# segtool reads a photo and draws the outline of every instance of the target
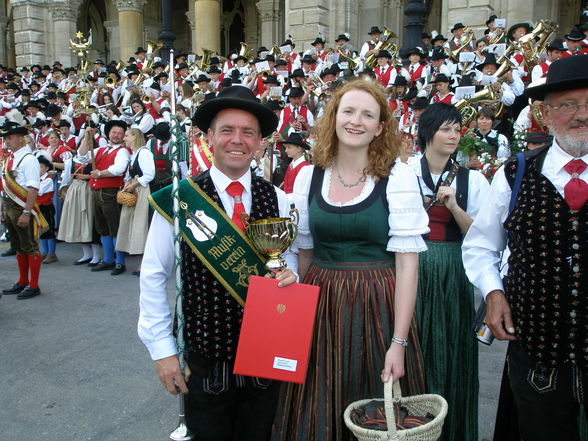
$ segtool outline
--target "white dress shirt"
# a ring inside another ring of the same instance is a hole
[[[414,173],[406,163],[396,162],[391,172],[386,189],[389,211],[388,223],[389,227],[389,238],[386,250],[392,252],[419,252],[428,250],[421,235],[429,232],[429,218],[423,207],[417,179]],[[299,233],[294,245],[298,249],[313,249],[313,240],[309,227],[308,195],[314,167],[310,165],[302,168],[295,181],[292,199],[300,215]],[[355,198],[343,204],[331,201],[328,196],[332,175],[332,168],[327,168],[325,172],[321,193],[324,200],[330,205],[339,207],[356,205],[364,200],[371,194],[375,187],[374,177],[368,176],[360,194]]]
[[[142,341],[148,349],[153,360],[158,360],[178,353],[172,332],[172,316],[168,300],[167,285],[168,279],[173,275],[174,259],[173,225],[156,212],[153,217],[146,243],[144,255],[141,266],[140,289],[140,313],[138,325],[138,333]],[[213,165],[210,169],[210,175],[228,218],[232,217],[234,199],[225,191],[232,181]],[[249,170],[238,180],[243,186],[242,202],[247,213],[251,212],[252,199],[251,188],[251,174]],[[274,187],[277,194],[280,217],[289,217],[289,207],[284,191]],[[281,256],[285,259],[288,268],[297,273],[298,263],[296,254],[288,251]]]
[[[107,170],[109,172],[114,176],[122,176],[125,172],[129,164],[130,155],[127,149],[123,147],[123,148],[118,149],[114,162],[114,164],[108,167]],[[91,152],[90,150],[84,155],[80,155],[79,152],[76,156],[76,162],[84,163],[86,164],[91,162]],[[95,157],[101,149],[106,149],[104,154],[107,155],[111,150],[120,146],[120,145],[110,145],[106,147],[101,147],[94,150]]]
[[[10,169],[14,171],[15,181],[21,186],[26,189],[29,187],[39,189],[40,183],[40,167],[37,158],[33,155],[30,147],[25,145],[15,152],[14,152]]]
[[[54,183],[52,179],[48,177],[48,173],[44,173],[40,178],[40,184],[38,192],[38,196],[54,191]]]
[[[511,195],[511,189],[505,176],[504,167],[501,167],[494,176],[489,195],[466,235],[462,247],[462,256],[466,273],[471,283],[483,293],[484,297],[493,290],[504,290],[503,283],[499,272],[500,254],[505,249],[507,236],[503,225],[509,213],[509,207]],[[564,187],[571,177],[564,167],[573,157],[561,149],[555,140],[553,144],[546,154],[541,172],[554,186],[563,198],[564,192]],[[588,168],[579,177],[588,183]],[[588,154],[581,157],[588,164]]]
[[[129,165],[125,174],[125,182],[131,180],[130,169],[138,155],[138,163],[142,172],[142,176],[137,176],[136,178],[140,185],[144,187],[148,186],[155,176],[155,166],[152,152],[145,146],[143,146],[133,153],[130,158]]]

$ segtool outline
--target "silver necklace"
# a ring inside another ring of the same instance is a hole
[[[365,182],[366,178],[364,174],[363,173],[361,177],[359,177],[357,181],[351,184],[349,184],[345,183],[339,172],[338,168],[335,164],[335,171],[336,169],[338,179],[341,184],[342,185],[346,188],[352,188],[358,186],[360,183]]]

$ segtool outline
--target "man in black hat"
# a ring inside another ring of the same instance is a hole
[[[302,104],[305,100],[304,98],[306,94],[302,87],[292,87],[288,93],[288,105],[284,107],[281,113],[278,127],[278,131],[282,138],[286,138],[290,132],[294,131],[295,132],[307,131],[309,128],[314,126],[314,116],[307,106]]]
[[[567,50],[562,53],[562,58],[563,58],[575,55],[583,55],[584,53],[580,46],[584,36],[578,28],[573,28],[569,33],[564,36],[566,48],[567,46]]]
[[[383,32],[378,26],[372,26],[370,32],[367,33],[370,37],[370,40],[368,40],[363,44],[359,55],[362,60],[375,53],[375,49],[380,39],[380,37]]]
[[[485,86],[489,85],[491,87],[499,94],[499,100],[506,106],[511,106],[514,102],[515,98],[515,94],[509,83],[516,84],[521,93],[524,88],[518,75],[510,71],[502,77],[507,81],[501,82],[497,81],[493,76],[495,74],[499,67],[494,53],[488,53],[483,63],[477,65],[476,68],[479,71],[477,75],[477,80],[480,85]]]
[[[46,227],[46,223],[36,204],[40,180],[40,169],[38,161],[32,153],[31,149],[24,141],[24,136],[28,134],[28,130],[23,126],[7,117],[7,121],[0,129],[0,135],[3,139],[4,146],[12,155],[6,167],[2,172],[2,217],[9,233],[11,249],[15,251],[19,274],[19,280],[10,288],[3,290],[3,295],[10,295],[17,294],[17,299],[26,299],[34,297],[41,293],[38,284],[41,261],[38,245],[38,227]]]
[[[202,226],[216,234],[212,239],[198,240],[199,232],[192,232],[183,216],[179,219],[182,232],[182,266],[185,357],[191,373],[188,378],[180,371],[166,286],[174,263],[173,224],[167,221],[173,217],[170,211],[171,187],[167,187],[152,195],[152,205],[157,210],[150,227],[141,268],[141,285],[139,335],[155,361],[157,373],[166,390],[173,394],[184,392],[187,427],[202,441],[266,441],[270,439],[279,386],[277,382],[232,374],[243,309],[243,298],[247,288],[235,282],[246,279],[257,265],[251,258],[253,252],[249,243],[242,238],[242,214],[247,214],[251,220],[288,216],[289,206],[284,193],[264,180],[251,175],[250,164],[264,137],[271,135],[277,124],[277,116],[258,101],[250,90],[244,87],[232,86],[221,90],[216,98],[207,101],[195,112],[194,123],[207,133],[207,138],[215,147],[213,167],[192,180],[180,181],[179,195],[186,207],[184,212],[198,215]],[[280,287],[296,282],[297,259],[292,253],[283,253],[289,268],[276,274]],[[238,259],[230,258],[236,249],[240,250]]]
[[[142,70],[144,66],[146,58],[146,50],[142,47],[138,47],[136,52],[135,53],[135,64],[139,70]]]
[[[460,40],[462,39],[464,32],[465,27],[463,23],[459,22],[452,27],[451,31],[453,38],[449,42],[449,48],[452,52],[461,46]],[[471,41],[469,46],[473,47]]]
[[[389,87],[390,83],[394,81],[395,78],[391,78],[391,75],[394,70],[392,66],[389,64],[392,57],[389,51],[385,50],[381,50],[376,54],[377,66],[374,70],[377,80],[381,85],[385,88]]]
[[[339,34],[335,41],[335,47],[334,49],[335,53],[340,52],[347,56],[351,56],[351,49],[349,43],[350,39],[348,33]]]
[[[533,68],[531,72],[531,81],[534,82],[538,80],[547,76],[548,71],[551,64],[561,58],[566,49],[563,45],[563,41],[559,38],[554,40],[546,47],[546,59],[544,62],[540,63]]]
[[[526,137],[525,136],[526,148],[528,150],[534,150],[542,147],[548,144],[551,144],[553,140],[553,137],[544,132],[538,131],[528,131]]]
[[[91,172],[90,185],[92,192],[94,211],[94,223],[96,231],[100,236],[104,252],[103,259],[98,265],[92,268],[92,272],[110,270],[112,275],[119,275],[126,270],[124,253],[115,250],[116,240],[120,217],[120,206],[116,199],[116,194],[124,185],[124,175],[131,157],[123,142],[127,126],[122,120],[110,120],[105,125],[104,132],[108,142],[108,146],[96,148],[90,153],[90,148],[96,129],[90,128],[86,129],[85,135],[79,147],[77,158],[80,163],[90,163],[94,157],[95,168]]]
[[[71,124],[67,120],[61,119],[57,125],[59,132],[61,141],[73,152],[76,152],[79,142],[79,138],[71,133]]]
[[[407,106],[411,109],[402,116],[399,125],[399,130],[408,138],[412,140],[417,139],[418,129],[418,122],[422,114],[429,105],[429,99],[425,96],[418,96],[413,103]]]
[[[490,196],[477,215],[466,236],[462,247],[464,264],[469,279],[484,295],[487,306],[487,322],[496,339],[510,341],[508,353],[508,376],[518,415],[520,438],[533,441],[562,440],[580,440],[577,422],[580,403],[588,409],[588,395],[584,394],[582,385],[588,381],[588,297],[586,293],[588,258],[586,245],[588,241],[588,57],[567,57],[551,64],[545,84],[527,88],[525,92],[526,97],[543,101],[544,119],[554,137],[553,144],[524,153],[524,161],[512,158],[494,175]],[[511,253],[508,259],[508,271],[503,281],[499,270],[500,254],[508,244]]]
[[[312,45],[316,51],[316,53],[312,55],[315,60],[320,62],[324,62],[326,55],[324,51],[325,40],[320,36],[319,36],[311,43],[311,47]]]

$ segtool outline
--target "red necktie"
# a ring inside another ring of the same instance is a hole
[[[588,184],[578,176],[587,168],[587,164],[582,159],[576,159],[568,162],[563,168],[571,175],[571,178],[564,187],[564,198],[569,206],[574,211],[580,211],[588,199]]]
[[[230,183],[226,190],[229,195],[233,197],[234,201],[233,211],[232,218],[233,222],[242,230],[245,230],[241,219],[241,214],[245,213],[245,208],[242,202],[242,195],[244,188],[242,184],[238,181],[234,181]]]

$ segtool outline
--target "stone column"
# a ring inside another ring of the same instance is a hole
[[[1,14],[0,19],[0,64],[6,66],[8,63],[8,44],[6,36],[7,32],[8,24],[8,17]]]
[[[195,10],[191,9],[185,13],[186,15],[186,19],[188,23],[190,30],[190,36],[191,52],[195,54],[196,48],[196,43],[195,22],[195,16],[194,11]]]
[[[221,50],[220,44],[221,40],[221,4],[219,0],[195,0],[194,7],[195,18],[194,22],[195,34],[195,45],[192,49],[197,53],[201,53],[202,48],[220,52]]]
[[[118,12],[119,30],[120,58],[127,61],[130,56],[133,56],[136,49],[144,44],[143,37],[143,10],[148,0],[112,0],[117,8]]]
[[[280,14],[279,2],[276,0],[263,0],[256,3],[257,10],[258,10],[261,23],[260,45],[267,47],[268,49],[275,44],[279,44],[279,40],[282,38],[279,34]]]
[[[16,66],[21,67],[26,65],[50,63],[46,58],[47,47],[44,30],[47,18],[46,13],[46,5],[42,2],[38,1],[18,0],[11,1],[12,9],[16,58]]]
[[[71,49],[69,45],[70,39],[74,39],[77,31],[77,19],[78,11],[72,4],[55,4],[50,9],[50,13],[52,17],[53,27],[53,35],[55,36],[53,50],[47,53],[48,57],[52,55],[55,61],[60,61],[65,67],[77,65],[79,60],[76,54]],[[88,38],[87,34],[84,38]]]

